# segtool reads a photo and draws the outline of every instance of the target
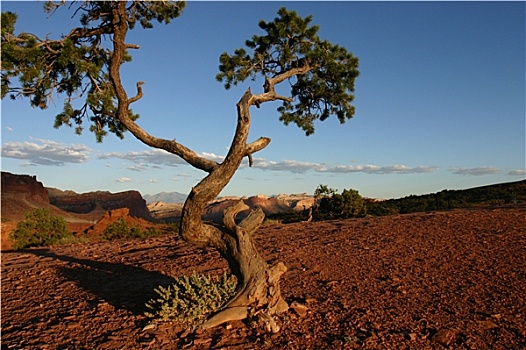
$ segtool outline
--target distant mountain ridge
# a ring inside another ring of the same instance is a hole
[[[36,176],[14,174],[2,171],[1,178],[2,219],[9,219],[13,221],[23,219],[27,212],[36,208],[47,208],[55,215],[65,217],[70,221],[91,221],[100,219],[107,211],[122,208],[128,208],[131,216],[141,217],[146,220],[152,220],[151,216],[145,201],[138,191],[129,191],[114,193],[106,191],[98,191],[79,194],[70,190],[63,191],[59,189],[46,187],[38,181]]]
[[[169,204],[183,204],[187,198],[187,194],[185,194],[177,192],[163,192],[152,195],[144,194],[142,196],[146,201],[147,204],[149,204],[157,202],[161,202]]]
[[[315,196],[304,194],[281,195],[271,197],[263,194],[247,197],[226,196],[217,198],[208,203],[203,212],[203,220],[221,221],[224,210],[238,201],[241,200],[250,208],[260,207],[264,211],[265,215],[271,215],[294,212],[299,212],[311,208],[316,201]],[[181,215],[184,200],[179,203],[168,203],[161,200],[148,203],[148,208],[153,218],[167,222],[171,222],[178,221]]]

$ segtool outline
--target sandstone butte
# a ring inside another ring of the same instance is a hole
[[[139,191],[128,191],[116,193],[105,191],[99,191],[79,194],[72,191],[45,187],[35,176],[14,174],[7,172],[1,172],[1,178],[2,234],[1,239],[2,249],[9,249],[11,245],[8,236],[18,222],[25,219],[25,213],[37,208],[47,208],[52,215],[61,217],[65,219],[71,232],[99,236],[108,224],[123,218],[132,226],[138,225],[144,228],[158,222],[171,222],[178,221],[182,211],[182,203],[170,203],[156,202],[147,204]],[[292,195],[280,195],[272,197],[261,195],[241,198],[251,208],[257,206],[261,207],[267,215],[291,211],[301,211],[311,208],[316,199],[306,194]],[[236,197],[222,197],[211,202],[205,209],[202,216],[206,220],[220,220],[224,209],[231,205],[240,198]]]

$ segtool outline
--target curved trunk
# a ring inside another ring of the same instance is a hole
[[[279,285],[279,278],[287,269],[281,262],[270,267],[257,251],[252,236],[265,218],[261,209],[252,211],[249,216],[236,225],[235,215],[246,207],[241,202],[225,211],[223,225],[215,225],[204,223],[201,219],[205,206],[218,195],[228,183],[240,165],[243,158],[247,156],[252,166],[252,154],[266,147],[271,141],[266,137],[247,144],[250,125],[250,106],[277,100],[292,102],[291,98],[276,94],[274,86],[294,76],[308,73],[313,68],[305,61],[301,67],[292,68],[264,81],[264,93],[253,96],[249,88],[237,104],[238,118],[236,132],[229,151],[221,165],[200,156],[191,150],[173,140],[167,140],[154,137],[146,132],[129,117],[129,106],[142,97],[141,82],[137,83],[137,95],[129,99],[120,79],[120,67],[124,60],[126,49],[136,46],[125,43],[128,26],[127,8],[126,2],[116,2],[112,9],[113,46],[114,50],[110,58],[109,75],[119,103],[114,117],[139,140],[150,146],[168,151],[179,156],[195,168],[208,172],[207,176],[193,188],[187,199],[183,208],[180,233],[182,238],[189,243],[216,248],[228,262],[231,269],[238,279],[238,289],[236,295],[225,305],[223,309],[207,321],[203,327],[210,328],[227,321],[252,317],[261,321],[267,330],[275,332],[279,329],[271,315],[288,309],[288,305],[282,300]]]
[[[279,328],[272,315],[286,311],[288,306],[281,296],[279,284],[279,278],[287,269],[282,262],[269,266],[257,250],[252,235],[263,222],[264,214],[260,208],[252,210],[248,216],[238,224],[235,223],[235,217],[237,213],[248,208],[242,200],[235,205],[224,211],[224,228],[228,236],[225,240],[227,249],[220,252],[227,260],[231,269],[238,279],[237,293],[222,309],[204,324],[203,328],[211,328],[228,321],[242,319],[249,317],[257,321],[259,325],[268,331],[277,332]]]
[[[236,294],[220,311],[204,323],[203,328],[211,328],[228,321],[243,319],[250,317],[256,320],[268,331],[278,332],[279,328],[271,315],[288,310],[288,306],[281,296],[279,285],[279,278],[287,269],[282,262],[270,267],[256,249],[252,235],[263,222],[264,214],[260,208],[252,210],[248,216],[238,224],[234,219],[238,213],[249,208],[241,201],[224,211],[223,225],[205,224],[201,218],[205,206],[218,195],[231,179],[246,155],[251,160],[251,154],[264,148],[271,140],[267,138],[261,138],[253,143],[247,144],[250,122],[249,108],[253,97],[249,88],[238,103],[238,121],[235,135],[230,149],[224,161],[215,168],[191,190],[183,208],[181,223],[181,236],[185,241],[199,245],[216,248],[227,261],[232,272],[238,278],[238,286]]]

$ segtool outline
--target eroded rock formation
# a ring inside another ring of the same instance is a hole
[[[128,208],[131,216],[138,217],[148,220],[152,220],[151,216],[145,201],[138,191],[128,191],[116,193],[101,191],[78,194],[71,191],[65,191],[49,188],[49,199],[51,204],[65,211],[79,214],[98,213],[102,215],[107,211],[122,208]]]

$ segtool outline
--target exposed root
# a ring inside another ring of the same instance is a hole
[[[268,333],[276,333],[280,331],[280,327],[273,316],[268,314],[268,313],[261,310],[254,315],[257,321],[256,321],[259,327],[263,329]]]
[[[261,257],[255,246],[252,235],[263,222],[265,216],[262,208],[255,208],[238,224],[235,219],[238,213],[249,208],[243,201],[239,201],[224,211],[223,222],[228,249],[223,250],[224,257],[229,261],[231,269],[238,279],[239,284],[236,294],[224,305],[222,309],[205,322],[202,326],[203,329],[210,329],[226,322],[246,319],[269,332],[278,332],[280,328],[274,316],[288,310],[289,306],[282,298],[279,285],[279,279],[288,269],[281,261],[271,266]]]
[[[227,322],[246,319],[248,316],[248,307],[238,306],[240,307],[232,307],[224,309],[217,313],[202,324],[201,328],[206,329],[213,328]]]

